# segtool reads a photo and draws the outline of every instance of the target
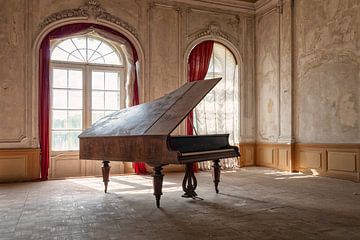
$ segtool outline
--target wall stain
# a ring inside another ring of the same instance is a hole
[[[340,123],[345,127],[356,127],[356,125],[358,118],[358,114],[355,109],[355,100],[354,96],[350,93],[348,93],[341,97],[339,104],[339,109]]]

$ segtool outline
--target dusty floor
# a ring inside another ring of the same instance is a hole
[[[0,239],[293,239],[360,239],[360,183],[298,174],[291,174],[264,168],[246,168],[233,172],[222,172],[220,187],[220,194],[215,194],[213,187],[211,173],[205,172],[197,174],[198,180],[197,192],[204,201],[181,198],[181,184],[183,173],[166,173],[160,210],[156,208],[152,189],[152,177],[131,175],[111,177],[108,194],[103,194],[103,185],[100,178],[87,178],[11,184],[0,184]]]

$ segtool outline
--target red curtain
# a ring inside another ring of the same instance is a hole
[[[135,76],[133,88],[134,90],[133,94],[132,105],[134,106],[139,104],[139,93],[137,75],[137,70],[135,70]],[[147,174],[147,172],[146,167],[144,162],[134,162],[133,165],[134,170],[136,174]],[[138,61],[138,56],[134,48],[133,49],[133,55],[135,66]]]
[[[39,139],[41,151],[41,180],[47,180],[48,178],[49,158],[50,154],[49,143],[49,123],[50,101],[50,83],[49,79],[50,65],[50,40],[60,38],[78,33],[87,29],[91,27],[95,29],[100,29],[108,32],[128,40],[127,38],[120,33],[108,27],[96,24],[86,23],[77,23],[60,27],[53,30],[44,38],[41,44],[39,52],[39,114]],[[139,60],[135,49],[133,45],[128,41],[132,48],[134,60],[134,63]],[[134,92],[134,98],[137,97],[137,104],[138,102],[137,76],[134,82],[134,89],[136,89],[136,95]]]
[[[214,41],[208,40],[210,41],[205,41],[197,45],[191,52],[188,61],[188,82],[203,80],[207,74],[209,65],[213,50]],[[186,129],[187,135],[193,135],[193,112],[190,112],[187,118],[186,123]],[[193,164],[193,168],[196,173],[197,170],[197,164]]]

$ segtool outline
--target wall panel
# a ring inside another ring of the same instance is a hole
[[[40,153],[39,149],[0,149],[0,182],[13,181],[17,181],[34,180],[39,179],[40,175]]]
[[[281,170],[292,171],[293,162],[291,146],[290,144],[277,144],[273,143],[275,144],[256,144],[256,161],[255,161],[257,166],[263,166],[272,167]]]
[[[249,166],[254,166],[255,164],[255,143],[243,143],[239,145],[240,157],[240,167]]]
[[[296,154],[295,165],[295,171],[308,172],[319,175],[342,178],[343,179],[348,179],[356,181],[360,181],[359,162],[360,145],[356,144],[296,144],[295,150]]]

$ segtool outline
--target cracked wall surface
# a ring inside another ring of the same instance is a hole
[[[295,137],[298,142],[321,143],[360,143],[360,137],[360,30],[360,2],[348,0],[319,0],[309,4],[304,1],[297,1],[295,16],[296,16],[296,57],[295,66],[296,70],[295,81]]]

